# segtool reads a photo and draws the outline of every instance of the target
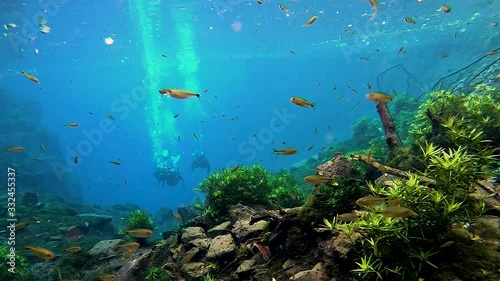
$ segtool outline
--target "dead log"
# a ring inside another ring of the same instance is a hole
[[[401,147],[401,144],[397,135],[396,128],[391,116],[388,110],[387,105],[386,103],[378,103],[376,107],[377,107],[377,111],[380,117],[384,130],[387,144],[388,144],[390,150],[393,151]]]

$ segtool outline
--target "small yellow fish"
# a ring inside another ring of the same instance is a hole
[[[123,259],[128,259],[133,253],[133,251],[131,250],[126,250],[123,256]]]
[[[298,97],[293,97],[289,100],[293,103],[298,106],[305,107],[313,107],[311,108],[315,109],[315,103],[312,103],[302,98]]]
[[[121,166],[121,160],[117,160],[119,161],[109,161],[111,164],[119,166],[120,164]]]
[[[286,148],[284,149],[273,149],[274,153],[284,155],[292,155],[297,153],[298,151],[297,149],[291,148]]]
[[[371,92],[366,95],[366,98],[375,102],[378,104],[379,103],[387,103],[391,101],[392,101],[393,98],[390,96],[384,93],[378,92]]]
[[[51,251],[44,248],[33,246],[26,246],[25,249],[30,251],[36,256],[41,259],[46,260],[51,260],[55,258],[55,254]]]
[[[412,24],[416,24],[415,20],[409,17],[405,17],[404,20],[406,23]]]
[[[75,128],[79,126],[79,123],[68,123],[63,126],[74,128]]]
[[[413,210],[403,207],[397,206],[390,206],[381,211],[377,211],[377,213],[381,214],[387,217],[398,218],[403,218],[417,216],[417,212],[416,214]]]
[[[328,183],[332,185],[338,185],[336,182],[334,177],[325,176],[319,175],[312,175],[304,178],[304,182],[311,184],[326,184]]]
[[[39,84],[39,80],[36,77],[29,73],[22,71],[21,70],[21,74],[22,74],[27,78],[33,82]]]
[[[174,89],[169,89],[168,88],[159,90],[160,95],[167,95],[173,98],[180,99],[186,99],[195,96],[198,98],[200,98],[200,94],[191,92],[186,90]]]
[[[73,246],[68,248],[67,248],[62,251],[67,252],[75,253],[81,250],[81,247],[77,246]]]
[[[131,236],[138,238],[148,238],[152,236],[153,235],[153,231],[149,229],[135,229],[131,230],[125,231],[125,233]]]
[[[25,221],[23,222],[22,222],[15,224],[15,231],[19,230],[23,228],[27,225],[27,222]]]
[[[375,19],[378,13],[378,4],[377,0],[368,0],[370,4],[371,4],[374,11],[374,12],[371,16],[371,20]]]
[[[116,275],[110,274],[100,274],[99,277],[100,280],[103,281],[113,281],[117,279]]]
[[[365,197],[360,198],[354,203],[359,206],[367,206],[369,207],[379,205],[386,202],[391,206],[396,206],[402,204],[402,198],[392,199],[390,199],[378,196],[367,196]]]
[[[136,242],[129,242],[131,243],[121,244],[123,245],[119,245],[116,247],[122,249],[120,250],[136,251],[140,246],[140,244]]]
[[[317,16],[313,16],[302,26],[305,27],[306,27],[310,25],[315,22],[318,18]]]
[[[451,7],[447,5],[443,5],[441,9],[444,13],[450,13],[451,11]]]
[[[172,213],[175,218],[181,223],[183,222],[182,216],[178,213],[174,212]]]
[[[350,212],[352,213],[346,213],[338,215],[338,220],[348,222],[355,221],[359,219],[359,215],[356,214],[356,213]]]
[[[9,152],[24,152],[25,150],[25,148],[23,147],[12,147],[4,149]]]

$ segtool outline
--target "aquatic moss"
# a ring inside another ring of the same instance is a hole
[[[272,174],[259,165],[254,165],[249,167],[243,166],[220,170],[212,174],[199,185],[198,190],[206,193],[206,203],[204,207],[198,204],[200,209],[209,210],[213,217],[222,218],[228,214],[229,207],[239,202],[243,204],[258,204],[275,208],[277,204],[282,207],[289,207],[301,205],[304,197],[302,192],[293,180],[293,178],[287,171],[283,170],[276,174]]]
[[[154,229],[153,225],[153,221],[151,218],[149,213],[145,210],[135,210],[129,214],[124,217],[125,223],[125,224],[124,228],[122,232],[129,230],[136,229],[148,229],[152,230]]]
[[[8,271],[11,267],[8,263],[10,260],[9,253],[10,255],[10,248],[7,244],[3,246],[0,246],[0,262],[1,260],[0,269],[0,280],[17,280],[21,281],[28,280],[30,277],[29,266],[27,262],[25,257],[18,251],[15,252],[15,265],[14,272]]]
[[[338,214],[349,212],[355,208],[355,200],[365,195],[366,191],[362,184],[362,182],[356,179],[339,178],[337,181],[338,186],[322,185],[315,188],[301,209],[300,214],[301,219],[305,222],[321,222],[325,218],[331,218]]]

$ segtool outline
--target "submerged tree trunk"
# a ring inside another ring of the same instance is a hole
[[[378,103],[377,106],[377,111],[379,115],[382,122],[385,134],[387,144],[388,144],[390,150],[393,151],[401,147],[401,142],[400,144],[399,139],[396,132],[396,128],[387,108],[387,104],[385,103]]]

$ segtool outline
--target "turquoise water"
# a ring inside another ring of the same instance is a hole
[[[452,13],[442,13],[440,4],[433,1],[380,1],[378,15],[371,21],[372,8],[368,1],[265,1],[261,6],[255,1],[188,1],[181,4],[171,1],[87,1],[9,1],[0,2],[0,19],[5,26],[0,39],[0,96],[3,113],[0,143],[3,147],[23,146],[24,153],[1,153],[2,167],[15,167],[19,174],[19,189],[60,194],[67,199],[104,206],[122,203],[134,203],[154,213],[161,207],[177,208],[204,196],[193,190],[207,175],[203,169],[190,170],[196,152],[205,152],[213,171],[237,165],[261,164],[273,171],[290,167],[295,163],[318,153],[320,149],[351,137],[351,123],[364,116],[377,117],[372,101],[365,99],[365,94],[372,91],[407,93],[409,100],[425,93],[442,77],[464,66],[500,46],[498,26],[499,1],[447,1]],[[152,173],[165,166],[177,169],[184,180],[172,187],[159,185]],[[158,89],[178,88],[200,93],[202,98],[181,100],[160,96]],[[288,100],[295,95],[316,103],[316,109],[297,107]],[[409,75],[396,68],[377,83],[377,76],[386,69],[401,63],[414,79],[408,84]],[[271,150],[285,147],[298,148],[299,154],[278,158]],[[40,80],[39,85],[27,79],[19,71],[29,72]],[[315,14],[318,20],[306,28],[301,26]],[[45,34],[40,32],[42,19],[51,31]],[[78,128],[64,127],[64,123],[79,122]],[[404,17],[411,17],[417,24],[406,24]],[[287,11],[279,9],[280,3],[288,7]],[[108,37],[114,40],[112,44],[105,44]],[[119,167],[109,162],[120,160]]]

